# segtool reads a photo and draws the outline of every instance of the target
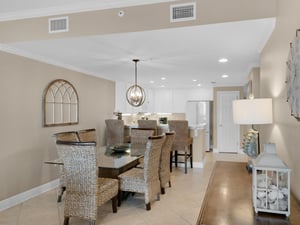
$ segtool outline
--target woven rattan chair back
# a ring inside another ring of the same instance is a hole
[[[138,122],[138,128],[140,128],[153,129],[154,131],[153,135],[157,135],[157,121],[155,120],[140,120],[136,121]]]
[[[93,129],[89,129],[81,130],[77,131],[80,142],[97,142],[97,139],[96,130],[94,127]]]
[[[169,129],[170,131],[174,131],[176,134],[175,133],[175,138],[173,144],[173,150],[178,150],[185,151],[188,143],[189,141],[189,132],[188,121],[186,120],[170,120],[168,121]]]
[[[107,201],[113,198],[117,199],[118,187],[118,180],[107,178],[98,178],[97,172],[98,170],[96,159],[96,142],[70,142],[56,141],[57,148],[61,151],[66,177],[66,195],[64,199],[64,216],[65,218],[64,225],[68,225],[70,217],[78,217],[84,219],[89,220],[90,224],[94,225],[97,217],[97,207]]]
[[[131,128],[131,133],[130,131],[131,137],[131,143],[134,147],[134,145],[139,146],[145,146],[145,148],[148,141],[149,137],[153,136],[154,132],[154,130],[153,129],[139,128]]]
[[[56,133],[52,136],[55,138],[55,142],[58,141],[79,142],[79,139],[76,131],[67,131],[69,132],[64,132]],[[60,166],[60,170],[59,185],[59,191],[57,199],[57,202],[61,202],[63,194],[66,188],[65,174],[63,166]],[[57,148],[58,157],[62,160],[62,156],[59,148]]]
[[[159,180],[159,168],[161,153],[162,148],[165,138],[165,137],[161,135],[162,136],[157,136],[149,137],[149,142],[148,140],[147,146],[144,157],[144,176],[146,183],[148,183],[154,181]]]
[[[78,142],[79,140],[78,135],[76,131],[67,131],[69,132],[64,132],[56,133],[53,135],[56,141],[63,141]]]
[[[175,132],[169,132],[165,133],[166,136],[164,144],[163,144],[161,153],[159,170],[159,174],[161,189],[161,193],[163,194],[165,193],[165,189],[166,183],[169,183],[169,187],[171,187],[171,183],[170,166],[170,154],[171,150],[174,140],[175,136]]]
[[[105,119],[106,127],[106,145],[113,145],[120,144],[124,143],[124,121],[122,120],[111,119],[107,119],[106,121]]]
[[[58,141],[57,144],[58,149],[60,149],[62,156],[66,177],[66,192],[64,208],[64,214],[65,218],[72,217],[78,217],[90,220],[96,220],[97,202],[96,198],[97,194],[97,173],[95,143],[67,143]]]
[[[145,201],[146,209],[150,211],[151,207],[150,202],[154,200],[156,195],[159,199],[160,191],[160,184],[158,172],[159,168],[161,149],[165,139],[164,135],[159,135],[161,136],[156,136],[150,137],[147,143],[144,158],[144,164],[143,168],[133,168],[119,175],[120,185],[120,190],[123,191],[143,193],[145,194]],[[121,191],[118,197],[122,196]]]
[[[177,163],[184,163],[185,165],[185,173],[187,173],[187,159],[190,158],[191,169],[193,166],[193,156],[192,141],[193,141],[191,137],[189,137],[189,132],[188,121],[186,120],[170,120],[168,121],[169,129],[170,131],[174,131],[175,133],[175,138],[172,147],[172,151],[175,151],[175,161],[174,161],[177,168]],[[178,161],[178,156],[184,156],[184,161],[182,162]],[[170,169],[172,169],[171,163],[170,165]],[[178,151],[182,152],[184,153],[178,153]]]

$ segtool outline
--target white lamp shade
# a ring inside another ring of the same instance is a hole
[[[272,99],[270,98],[260,98],[256,99],[246,99],[234,100],[233,103],[233,119],[234,123],[239,124],[271,124],[273,121],[272,103]]]

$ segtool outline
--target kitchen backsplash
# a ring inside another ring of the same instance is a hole
[[[163,114],[153,114],[141,113],[141,114],[123,115],[122,116],[122,120],[123,118],[124,122],[126,125],[137,124],[137,120],[144,119],[153,120],[157,120],[159,124],[159,119],[166,116],[167,120],[186,120],[185,113],[181,113]]]

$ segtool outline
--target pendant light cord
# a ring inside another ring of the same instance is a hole
[[[133,59],[133,60],[135,63],[135,86],[137,86],[137,62],[139,62],[139,59]]]

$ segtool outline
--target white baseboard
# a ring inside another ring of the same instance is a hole
[[[213,153],[219,153],[219,150],[217,148],[213,148]]]
[[[4,210],[17,205],[29,199],[37,196],[43,193],[51,190],[58,187],[59,183],[59,179],[57,179],[50,182],[34,188],[32,189],[16,195],[4,200],[0,201],[0,212]]]
[[[204,160],[200,162],[193,162],[193,167],[196,168],[204,168]]]

